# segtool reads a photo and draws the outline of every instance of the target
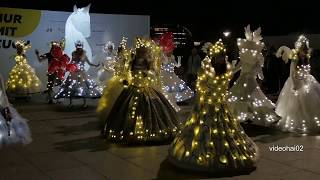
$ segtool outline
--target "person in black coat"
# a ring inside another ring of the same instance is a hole
[[[320,49],[314,49],[312,52],[310,60],[311,72],[310,72],[312,76],[314,76],[317,81],[320,82]]]
[[[281,76],[285,76],[285,71],[283,75],[282,74],[282,60],[276,57],[276,48],[273,46],[271,46],[265,58],[264,70],[265,78],[264,86],[266,86],[267,93],[273,94],[279,92],[281,84]]]

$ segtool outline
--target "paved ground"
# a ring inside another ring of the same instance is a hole
[[[49,179],[54,180],[129,180],[162,179],[170,180],[183,179],[216,179],[239,180],[249,179],[256,180],[320,180],[320,136],[306,136],[302,137],[284,133],[272,129],[257,127],[245,127],[246,131],[252,139],[256,142],[260,149],[261,157],[256,170],[250,174],[230,177],[217,177],[217,175],[199,174],[183,171],[172,166],[166,160],[168,145],[156,146],[145,146],[129,147],[110,144],[103,140],[99,135],[99,122],[96,117],[95,110],[96,100],[90,101],[91,106],[87,109],[82,111],[80,107],[75,107],[74,110],[67,110],[63,104],[57,105],[46,105],[43,100],[35,103],[35,99],[42,99],[35,97],[28,103],[22,101],[16,102],[15,106],[23,116],[29,119],[29,124],[31,127],[34,141],[30,144],[24,147],[11,147],[0,150],[0,180],[45,180]],[[303,145],[303,152],[270,152],[268,147],[275,145]],[[189,109],[186,106],[180,116],[183,119],[187,114]]]

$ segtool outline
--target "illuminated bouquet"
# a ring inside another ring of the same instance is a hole
[[[53,57],[49,65],[48,70],[49,73],[52,74],[56,73],[59,79],[63,80],[65,75],[65,71],[74,72],[77,70],[77,66],[74,64],[68,62],[70,62],[70,58],[65,54],[63,52],[61,44],[62,43],[52,42],[52,47],[51,54]]]
[[[159,39],[159,45],[161,46],[164,53],[168,53],[172,52],[175,48],[176,47],[174,43],[174,39],[173,34],[172,32],[169,32],[162,34]]]

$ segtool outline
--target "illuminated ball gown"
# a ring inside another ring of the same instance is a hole
[[[180,124],[175,111],[171,105],[159,89],[160,89],[159,75],[158,71],[154,70],[155,62],[144,59],[135,59],[131,63],[128,73],[128,78],[121,80],[124,82],[123,87],[121,92],[111,106],[107,116],[105,119],[102,134],[108,139],[112,141],[132,144],[136,143],[155,142],[164,142],[172,140]],[[113,96],[110,100],[114,99],[115,95],[110,94],[103,98]],[[118,76],[113,80],[117,80],[122,76]],[[115,83],[118,87],[120,81]],[[109,83],[107,87],[113,86]],[[110,99],[104,99],[107,101]]]
[[[34,69],[28,64],[26,56],[24,54],[18,55],[18,53],[15,57],[15,61],[16,61],[15,65],[11,71],[10,71],[8,80],[7,81],[7,90],[8,96],[14,97],[21,96],[26,96],[30,94],[37,93],[41,92],[41,88],[42,84],[40,80],[37,76]]]
[[[281,118],[274,112],[275,106],[270,99],[267,98],[260,88],[257,82],[257,77],[263,80],[263,76],[262,67],[264,62],[264,58],[261,51],[265,43],[259,41],[259,39],[255,41],[251,39],[238,39],[238,44],[240,51],[240,62],[236,68],[235,72],[239,69],[241,69],[241,73],[239,77],[231,88],[228,100],[233,112],[240,121],[243,122],[249,120],[251,120],[253,124],[264,126],[270,126],[275,124]]]
[[[114,75],[107,83],[104,87],[102,96],[99,100],[97,111],[100,120],[103,126],[110,112],[112,107],[124,88],[124,86],[123,81],[127,79],[130,75],[129,64],[131,53],[127,48],[123,52],[118,54],[114,66]]]
[[[110,52],[106,52],[106,54],[104,60],[100,62],[101,67],[100,65],[98,72],[97,73],[97,81],[101,86],[105,86],[108,82],[113,76],[115,71],[114,68],[116,61],[116,57],[117,57],[115,52],[113,50],[110,54]]]
[[[4,108],[9,108],[10,113],[12,118],[8,125],[6,120],[2,113],[0,113],[0,148],[7,145],[14,144],[27,144],[31,142],[32,141],[29,128],[26,119],[22,118],[19,114],[9,103],[6,95],[4,83],[2,76],[0,74],[0,112],[4,112]],[[10,136],[8,132],[8,131],[10,131]]]
[[[62,84],[59,91],[54,96],[55,99],[66,98],[97,98],[101,97],[102,93],[102,88],[87,74],[85,69],[84,68],[84,64],[89,61],[88,60],[85,54],[85,52],[83,49],[82,55],[80,51],[78,55],[76,51],[72,53],[72,61],[71,63],[76,65],[78,69],[73,72],[70,72],[66,79]]]
[[[310,66],[309,64],[297,66],[297,60],[292,60],[290,67],[290,76],[287,80],[279,96],[277,103],[276,112],[283,118],[279,121],[278,125],[282,130],[287,131],[301,133],[320,133],[320,112],[318,108],[320,105],[320,84],[316,80],[310,73]]]
[[[185,125],[174,140],[169,149],[169,161],[181,168],[197,171],[206,172],[220,172],[224,171],[229,172],[239,171],[253,168],[258,156],[258,148],[245,133],[240,125],[239,121],[234,116],[231,112],[227,104],[226,99],[228,84],[231,78],[232,74],[229,68],[225,74],[219,76],[215,76],[214,70],[211,65],[210,58],[206,57],[202,63],[202,67],[198,75],[197,88],[198,95],[196,104],[192,112],[192,117],[186,121]]]
[[[179,102],[189,99],[193,97],[194,93],[186,84],[186,83],[175,74],[174,69],[175,67],[179,67],[175,60],[175,58],[172,54],[171,57],[165,57],[162,66],[161,76],[161,80],[163,85],[163,91],[170,96],[167,97],[174,103]]]

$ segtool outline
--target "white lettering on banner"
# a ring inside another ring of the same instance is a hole
[[[2,48],[6,49],[11,48],[15,48],[15,40],[11,39],[13,40],[9,39],[0,39],[0,49]],[[26,40],[27,43],[30,43],[30,40]]]
[[[13,24],[17,23],[21,24],[21,22],[22,16],[17,14],[0,14],[0,23],[3,24],[8,23]],[[14,36],[17,29],[17,27],[4,26],[0,26],[0,35],[13,36]]]
[[[32,46],[26,53],[27,59],[30,66],[34,68],[41,81],[46,82],[47,78],[47,63],[39,63],[35,54],[35,49],[39,50],[41,54],[46,53],[50,50],[50,42],[54,40],[60,40],[65,37],[65,26],[68,18],[73,12],[52,11],[42,10],[7,8],[0,7],[0,71],[6,81],[8,75],[15,63],[13,56],[16,52],[14,48],[14,44],[17,39],[21,39],[30,42]],[[142,15],[128,15],[102,14],[90,13],[90,28],[85,28],[92,32],[81,33],[84,37],[87,34],[91,33],[90,37],[85,38],[90,46],[92,51],[92,63],[97,64],[104,56],[102,49],[104,44],[109,41],[114,41],[117,47],[123,36],[128,37],[129,47],[136,36],[141,37],[145,35],[149,35],[150,27],[150,17]],[[77,29],[81,29],[83,23],[72,23]],[[94,71],[87,72],[92,76],[96,77],[96,69],[92,68]],[[74,47],[74,43],[71,43],[71,52]],[[70,11],[73,9],[70,6]],[[12,29],[11,27],[16,28],[18,29]]]

